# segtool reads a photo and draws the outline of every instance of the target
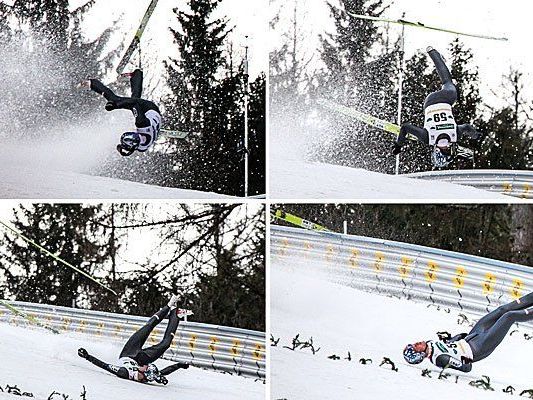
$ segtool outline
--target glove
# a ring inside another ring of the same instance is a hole
[[[182,369],[188,369],[190,365],[186,363],[179,363],[179,368]]]
[[[393,151],[393,155],[395,155],[395,156],[401,153],[401,147],[398,143],[394,143]]]
[[[84,348],[80,348],[79,350],[78,348],[78,355],[83,358],[86,359],[88,357],[88,353]]]

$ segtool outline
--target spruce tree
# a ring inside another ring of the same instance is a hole
[[[361,14],[373,16],[380,16],[386,8],[383,1],[369,0],[341,0],[338,4],[328,3],[335,26],[335,32],[321,36],[321,58],[326,67],[316,75],[316,88],[312,96],[331,98],[340,103],[384,119],[396,120],[398,62],[400,53],[399,42],[391,47],[382,45],[384,37],[380,30],[379,24],[352,16],[351,14]],[[391,153],[390,139],[380,131],[348,118],[341,118],[338,114],[327,112],[330,122],[329,140],[316,144],[312,154],[322,161],[384,172],[392,172],[394,163]]]
[[[266,193],[266,75],[263,73],[254,81],[250,84],[249,122],[249,195],[260,195]]]
[[[173,170],[172,178],[175,184],[181,187],[212,191],[242,196],[244,175],[242,154],[244,127],[243,123],[244,69],[243,64],[233,68],[232,61],[224,53],[224,45],[230,31],[227,27],[228,23],[225,19],[212,19],[212,15],[221,1],[216,0],[188,0],[189,11],[173,10],[182,29],[171,29],[177,47],[178,55],[165,63],[170,94],[164,99],[165,115],[168,126],[193,132],[186,141],[179,144],[172,150]]]
[[[533,145],[531,121],[528,115],[527,104],[523,94],[524,86],[522,73],[516,70],[511,70],[504,80],[502,87],[507,104],[501,108],[494,110],[492,115],[488,121],[479,123],[480,131],[486,133],[476,167],[494,169],[530,169],[533,164]]]

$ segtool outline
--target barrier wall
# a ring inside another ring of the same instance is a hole
[[[481,189],[521,198],[528,199],[533,199],[533,171],[492,170],[461,170],[457,171],[437,171],[409,174],[403,176],[414,178],[429,180],[440,180],[456,184],[472,186]]]
[[[163,358],[172,361],[187,362],[194,366],[265,380],[265,332],[260,332],[228,327],[181,321],[171,348],[166,352]],[[19,302],[9,302],[13,306],[44,324],[57,330],[61,333],[80,333],[96,338],[124,343],[134,332],[147,322],[149,318],[62,307]],[[0,321],[18,325],[26,325],[27,321],[22,317],[16,315],[4,308],[0,307]],[[155,328],[146,345],[152,345],[157,343],[162,339],[166,325],[167,319]],[[113,356],[118,359],[118,354]]]
[[[283,262],[300,272],[308,274],[319,274],[331,281],[339,284],[373,292],[426,302],[433,305],[444,306],[477,314],[485,313],[502,304],[516,299],[533,290],[533,268],[474,256],[402,243],[349,235],[318,233],[296,228],[291,228],[272,226],[271,231],[271,253],[274,267],[275,262]]]

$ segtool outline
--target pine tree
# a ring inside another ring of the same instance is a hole
[[[215,263],[214,272],[202,271],[199,275],[190,302],[197,318],[218,324],[256,330],[265,330],[264,312],[265,308],[265,261],[264,210],[261,210],[251,222],[258,228],[251,237],[246,237],[247,247],[251,247],[246,256],[237,252],[237,247],[235,242],[229,247],[223,246],[225,225],[222,220],[213,219],[215,230],[213,243],[210,247]]]
[[[476,165],[479,168],[502,169],[526,169],[531,168],[533,161],[533,144],[531,122],[528,115],[527,104],[523,94],[524,86],[522,73],[516,70],[512,70],[505,78],[503,85],[503,92],[507,105],[494,111],[490,119],[486,123],[480,122],[480,131],[487,134],[480,151],[481,154]]]
[[[249,175],[249,195],[258,195],[266,193],[266,75],[262,74],[250,85],[249,120],[249,166],[250,170]]]
[[[20,205],[16,210],[13,225],[17,230],[54,254],[91,275],[102,269],[102,264],[109,256],[107,246],[99,241],[99,237],[92,232],[93,220],[99,211],[99,206],[36,204],[28,208]],[[85,297],[97,285],[24,241],[11,233],[4,233],[2,241],[5,245],[6,256],[0,259],[0,266],[6,278],[5,295],[20,301],[51,304],[65,306],[75,306],[79,296]]]
[[[221,2],[217,0],[189,0],[190,12],[173,10],[181,27],[180,31],[171,29],[180,56],[165,63],[168,76],[167,82],[171,92],[164,100],[166,118],[169,126],[194,132],[187,141],[176,146],[174,154],[170,157],[174,160],[172,180],[182,187],[213,191],[242,196],[244,175],[242,154],[244,129],[243,120],[243,107],[245,74],[243,64],[235,68],[231,58],[226,57],[223,47],[229,33],[226,20],[220,19],[212,20],[211,16]]]
[[[384,12],[383,0],[341,0],[339,5],[328,2],[329,9],[335,25],[335,33],[321,35],[321,57],[326,66],[324,73],[320,75],[320,87],[331,96],[345,102],[351,102],[356,101],[355,105],[360,106],[364,102],[376,97],[373,82],[375,69],[369,64],[370,52],[380,37],[379,26],[373,22],[354,17],[349,14],[362,14],[372,16],[379,16]]]

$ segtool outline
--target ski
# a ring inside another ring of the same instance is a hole
[[[3,300],[0,300],[0,305],[4,306],[5,307],[14,314],[28,321],[29,323],[42,328],[50,331],[55,334],[60,334],[60,332],[52,327],[49,326],[44,324],[39,321],[34,317],[19,310],[7,302]]]
[[[287,213],[281,210],[275,210],[275,212],[271,214],[274,219],[278,219],[308,230],[319,232],[333,232],[323,226],[304,219],[295,215]]]
[[[396,124],[389,122],[361,112],[353,108],[347,107],[325,99],[318,99],[317,103],[327,109],[356,119],[368,125],[398,136],[400,132],[400,127]],[[463,158],[469,159],[473,159],[473,150],[457,145],[457,155]],[[413,141],[418,141],[416,137],[409,134],[407,138]]]
[[[116,70],[117,74],[122,74],[125,68],[134,52],[137,48],[140,43],[141,38],[148,23],[157,5],[159,0],[152,0],[146,12],[136,33],[132,41],[126,51]]]
[[[503,41],[508,41],[508,38],[504,37],[498,37],[476,34],[465,33],[457,31],[426,25],[420,22],[414,22],[401,19],[390,19],[378,17],[356,14],[347,12],[347,14],[360,19],[383,22],[397,24],[407,26],[420,28],[437,31],[458,35],[471,37],[490,40]]]

